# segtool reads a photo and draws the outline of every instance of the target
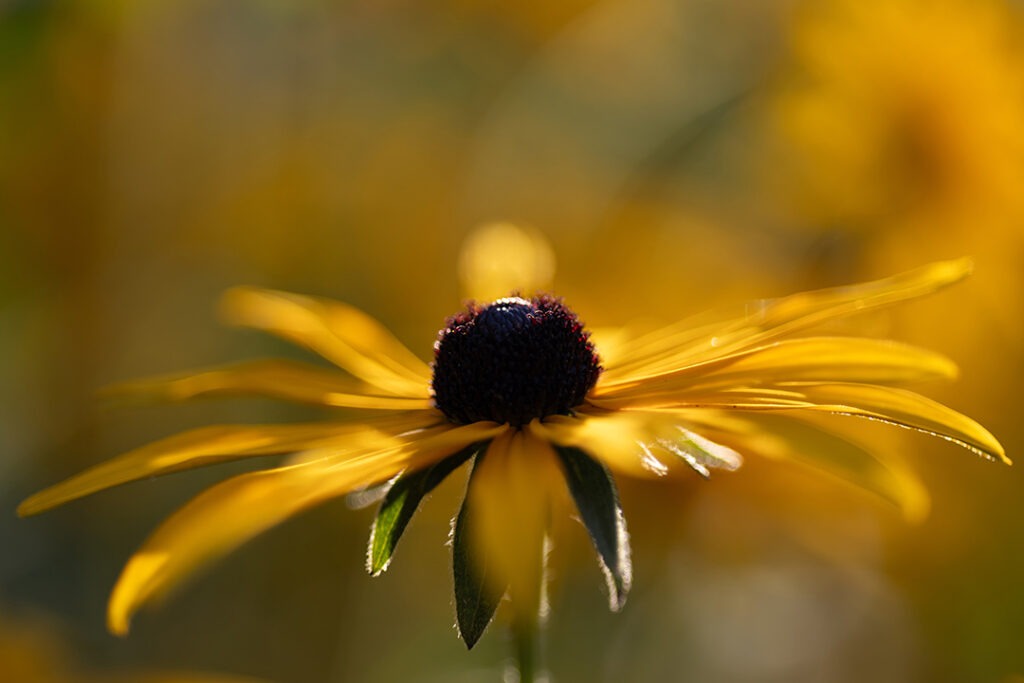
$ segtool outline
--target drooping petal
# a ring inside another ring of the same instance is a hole
[[[579,448],[617,472],[630,476],[645,478],[659,477],[667,474],[672,463],[681,460],[704,476],[709,474],[708,468],[736,469],[742,460],[738,453],[726,447],[712,443],[688,432],[676,415],[666,411],[613,411],[593,410],[583,408],[573,417],[551,416],[540,422],[532,423],[528,428],[537,436],[560,446]]]
[[[880,460],[867,448],[828,430],[822,420],[796,413],[782,415],[761,413],[740,414],[701,410],[689,410],[680,412],[680,417],[693,425],[693,429],[747,453],[790,462],[829,474],[842,481],[869,492],[899,507],[909,521],[921,521],[929,511],[929,499],[925,487],[910,468],[897,459]]]
[[[960,280],[970,274],[971,264],[969,258],[936,263],[888,278],[865,283],[806,292],[747,305],[742,315],[732,319],[708,324],[695,324],[693,320],[687,320],[640,337],[630,344],[628,359],[616,366],[606,368],[604,379],[610,383],[630,380],[635,377],[656,374],[761,345],[785,335],[836,319],[898,303],[926,295]]]
[[[225,318],[232,323],[269,332],[311,349],[357,377],[386,393],[411,398],[429,398],[430,369],[400,342],[379,322],[357,309],[339,302],[272,290],[240,287],[229,290],[223,297],[222,307]]]
[[[309,451],[282,467],[236,476],[206,490],[167,519],[128,562],[115,587],[108,606],[108,626],[113,633],[122,635],[127,632],[132,615],[143,605],[160,598],[179,586],[202,568],[260,533],[321,502],[387,479],[405,469],[423,468],[479,440],[493,437],[505,430],[506,426],[482,423],[438,430],[425,430],[422,438],[395,443],[397,438],[380,448],[369,448],[340,454],[334,448]]]
[[[472,515],[469,531],[473,557],[480,557],[485,563],[497,589],[507,584],[512,601],[512,608],[523,618],[536,617],[543,605],[544,544],[552,507],[565,505],[565,488],[557,457],[548,443],[538,438],[529,430],[510,430],[494,440],[485,454],[477,459],[465,501]]]
[[[541,422],[532,423],[528,429],[538,437],[560,446],[579,448],[599,459],[613,470],[631,476],[643,478],[653,478],[662,476],[668,472],[668,467],[655,456],[645,444],[651,439],[651,423],[642,413],[621,411],[605,411],[598,414],[580,412],[571,417],[555,415],[547,417]]]
[[[312,461],[301,464],[237,476],[208,489],[166,520],[126,565],[112,593],[108,608],[108,629],[116,635],[127,635],[131,618],[142,605],[161,597],[204,565],[225,555],[245,541],[306,509],[357,486],[360,478],[346,475],[344,469]]]
[[[595,405],[612,408],[659,409],[675,410],[686,408],[697,408],[768,411],[801,410],[863,417],[923,432],[953,442],[985,458],[1011,464],[1003,448],[996,438],[977,422],[940,403],[913,392],[898,388],[852,383],[808,383],[792,382],[772,386],[742,387],[727,389],[697,390],[683,394],[635,397],[621,401],[592,400]]]
[[[369,424],[353,424],[321,422],[279,425],[219,425],[195,429],[154,442],[97,465],[28,498],[18,508],[18,515],[32,515],[102,490],[137,480],[247,457],[280,454],[323,447],[333,444],[340,448],[384,447],[396,434],[438,423],[438,417],[429,413],[414,412]]]
[[[325,406],[390,410],[414,410],[432,408],[432,401],[428,398],[412,398],[374,395],[367,385],[343,373],[296,361],[273,359],[252,361],[198,371],[130,381],[108,387],[101,392],[109,398],[155,401],[182,401],[200,397],[222,395],[255,395]]]
[[[799,388],[804,396],[815,405],[814,409],[834,413],[865,417],[923,432],[952,442],[988,459],[1012,464],[1001,444],[988,430],[972,419],[938,402],[910,391],[889,387],[881,387],[868,385],[835,383],[831,384],[814,384]]]
[[[783,341],[701,362],[659,374],[638,377],[615,383],[600,383],[592,393],[593,397],[627,399],[631,397],[699,391],[714,387],[745,386],[793,381],[853,382],[883,384],[893,384],[955,378],[957,371],[956,365],[945,356],[925,349],[893,341],[846,337],[810,337]]]

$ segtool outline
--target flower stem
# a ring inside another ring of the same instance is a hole
[[[513,625],[517,663],[519,675],[519,683],[535,683],[547,679],[542,676],[542,671],[540,647],[540,629],[537,619],[517,619]]]

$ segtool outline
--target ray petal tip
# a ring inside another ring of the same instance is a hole
[[[952,284],[968,276],[973,272],[974,266],[972,257],[963,257],[937,262],[928,267],[930,276],[936,281],[945,284]]]
[[[108,632],[117,637],[124,638],[128,636],[130,631],[132,617],[134,612],[131,608],[127,608],[118,597],[118,592],[116,587],[115,592],[111,596],[108,605],[106,624]]]
[[[220,319],[229,324],[243,324],[253,316],[254,306],[258,306],[260,299],[272,292],[258,287],[246,285],[237,285],[229,288],[222,293],[219,300],[217,309]]]
[[[16,514],[19,518],[23,518],[37,514],[40,510],[37,501],[37,496],[33,495],[21,502],[16,509]]]
[[[108,618],[107,626],[108,632],[117,637],[122,638],[126,638],[130,632],[130,622],[126,620],[115,621],[113,616],[112,618]]]
[[[67,500],[59,496],[54,496],[53,493],[54,486],[41,491],[34,493],[22,501],[16,508],[16,513],[18,517],[23,518],[37,515],[56,507]]]

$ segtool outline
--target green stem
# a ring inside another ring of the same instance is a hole
[[[534,683],[539,680],[538,676],[542,671],[540,647],[540,628],[537,620],[517,619],[513,625],[517,663],[519,674],[519,683]]]
[[[536,583],[534,588],[523,593],[517,593],[514,586],[510,586],[510,593],[515,611],[511,624],[515,641],[515,650],[519,674],[519,683],[548,683],[549,679],[543,665],[542,638],[547,573],[546,568],[546,539],[543,535],[537,540],[536,553]]]

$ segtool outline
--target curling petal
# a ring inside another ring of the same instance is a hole
[[[410,398],[429,398],[431,370],[377,321],[359,310],[340,302],[265,289],[239,287],[227,291],[222,302],[223,313],[228,322],[269,332],[311,349],[357,377],[387,393]]]
[[[833,384],[814,384],[799,389],[807,399],[815,404],[813,409],[868,418],[923,432],[953,442],[985,458],[1011,464],[1001,444],[989,431],[972,419],[942,404],[910,391],[895,388],[866,385],[837,383]]]
[[[160,598],[204,565],[225,555],[247,540],[310,507],[355,488],[361,480],[354,469],[346,473],[344,467],[331,466],[323,462],[311,461],[302,464],[237,476],[208,489],[166,520],[126,565],[113,591],[108,608],[108,629],[116,635],[127,635],[132,615],[144,604]]]
[[[892,305],[928,294],[965,278],[973,266],[968,258],[935,263],[888,278],[865,283],[806,292],[747,305],[743,315],[730,320],[706,324],[696,324],[690,319],[640,337],[630,345],[629,360],[615,367],[606,368],[604,379],[608,382],[627,381],[636,377],[662,373],[720,356],[762,345],[781,336],[836,319]]]
[[[630,399],[627,403],[634,408],[674,410],[689,408],[748,410],[802,410],[868,418],[930,434],[957,444],[985,458],[1011,464],[1003,448],[996,438],[977,422],[940,403],[913,392],[898,388],[854,383],[811,383],[791,382],[770,386],[744,387],[695,391],[687,395],[644,396]],[[597,406],[616,407],[619,402],[592,400]]]
[[[142,605],[159,599],[176,588],[204,567],[260,533],[321,502],[387,479],[404,470],[425,467],[482,438],[489,438],[506,430],[504,425],[477,424],[426,432],[422,438],[389,443],[386,447],[339,454],[335,449],[313,450],[286,466],[237,476],[207,489],[166,520],[129,561],[116,584],[108,606],[108,628],[119,636],[127,633],[131,617]]]
[[[579,448],[617,472],[634,477],[649,478],[662,476],[668,473],[671,465],[680,459],[703,476],[709,476],[709,468],[735,470],[742,462],[740,455],[731,449],[709,441],[692,432],[672,412],[634,410],[612,411],[580,409],[574,417],[553,416],[531,424],[528,428],[539,437],[560,446]]]
[[[643,478],[653,478],[665,475],[670,468],[654,454],[647,444],[651,437],[651,421],[644,413],[628,411],[597,411],[593,413],[581,411],[572,417],[555,415],[531,424],[528,429],[539,438],[563,447],[579,448],[601,461],[614,471],[631,476]]]
[[[792,463],[828,474],[897,506],[910,522],[919,522],[926,516],[930,506],[927,491],[916,475],[898,459],[880,460],[868,449],[829,430],[817,420],[795,417],[796,413],[783,415],[760,413],[742,415],[690,410],[681,414],[699,431],[745,452]]]
[[[474,556],[485,557],[496,586],[508,585],[513,609],[524,617],[536,616],[543,606],[544,543],[553,504],[565,497],[565,489],[557,457],[548,443],[538,438],[530,430],[510,430],[494,440],[482,458],[478,458],[467,494],[467,502],[473,518],[469,529]]]
[[[925,349],[893,341],[847,337],[811,337],[784,341],[702,362],[658,375],[639,377],[616,383],[601,383],[592,394],[599,398],[627,399],[639,396],[662,395],[675,392],[683,395],[715,387],[746,386],[793,381],[848,382],[892,384],[954,378],[957,373],[956,365],[945,356]]]
[[[355,408],[393,410],[429,409],[433,405],[431,399],[373,395],[365,384],[343,373],[296,361],[268,359],[247,362],[192,372],[132,381],[114,385],[103,390],[103,395],[110,398],[155,401],[182,401],[200,397],[222,395],[255,395],[325,406]]]
[[[97,465],[28,498],[18,507],[18,514],[23,516],[36,514],[87,495],[133,481],[247,457],[289,453],[333,445],[340,452],[369,446],[382,448],[398,434],[444,422],[437,414],[415,412],[360,424],[320,422],[280,425],[220,425],[195,429],[154,442]]]

